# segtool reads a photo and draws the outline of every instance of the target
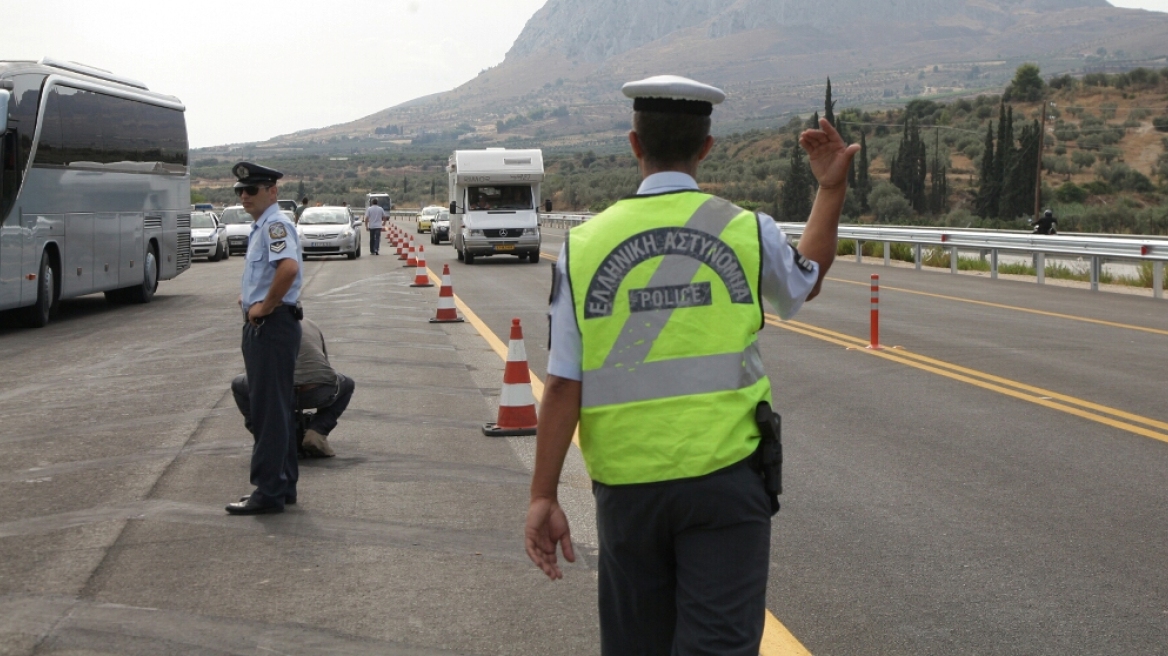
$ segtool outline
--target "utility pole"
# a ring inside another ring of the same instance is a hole
[[[1043,164],[1043,157],[1046,133],[1045,128],[1048,110],[1048,102],[1043,100],[1041,106],[1041,123],[1038,148],[1036,183],[1035,188],[1034,220],[1036,224],[1041,217],[1041,195]],[[1050,101],[1049,106],[1054,107],[1055,103]]]

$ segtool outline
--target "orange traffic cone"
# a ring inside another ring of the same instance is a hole
[[[409,286],[414,287],[434,287],[433,283],[429,280],[428,271],[425,262],[425,258],[424,253],[420,253],[417,262],[417,266],[414,283]]]
[[[411,238],[411,241],[408,250],[408,258],[406,263],[404,267],[417,267],[417,252],[416,248]]]
[[[516,318],[512,322],[511,332],[503,384],[501,392],[497,422],[485,424],[482,429],[484,434],[491,437],[508,436],[527,436],[536,434],[537,420],[534,396],[532,390],[520,320]]]
[[[449,264],[444,264],[442,276],[442,283],[440,288],[439,299],[436,317],[429,319],[430,323],[447,323],[462,322],[465,320],[458,317],[454,301],[454,296],[451,282]]]
[[[404,238],[400,238],[399,241],[400,245],[398,253],[399,255],[398,260],[407,260],[408,256],[408,241]]]

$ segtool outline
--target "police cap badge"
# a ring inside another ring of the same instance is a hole
[[[246,161],[237,163],[232,169],[232,173],[237,177],[237,181],[233,187],[240,188],[252,185],[271,185],[276,183],[283,176],[282,172]]]

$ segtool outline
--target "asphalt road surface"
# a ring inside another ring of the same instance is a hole
[[[63,302],[59,317],[44,330],[26,330],[0,315],[0,446],[0,654],[597,654],[595,539],[589,483],[574,449],[562,489],[581,559],[553,584],[528,562],[521,543],[534,438],[487,439],[479,427],[494,418],[504,362],[484,331],[506,342],[512,317],[521,318],[537,389],[546,371],[549,270],[563,235],[548,229],[538,265],[498,256],[467,266],[422,236],[432,272],[451,264],[456,294],[478,321],[433,326],[438,288],[411,288],[415,274],[389,254],[306,262],[303,305],[324,331],[334,366],[358,382],[354,399],[331,438],[337,458],[302,462],[298,504],[281,516],[229,517],[222,506],[248,491],[250,443],[227,386],[242,367],[237,296],[242,259],[196,264],[145,306],[110,306],[99,296]],[[820,296],[790,322],[769,321],[760,341],[784,423],[785,491],[774,527],[766,654],[1168,654],[1168,410],[1168,308],[1163,301],[1018,282],[869,266],[840,260]],[[869,273],[882,275],[882,335],[883,351],[867,350]]]

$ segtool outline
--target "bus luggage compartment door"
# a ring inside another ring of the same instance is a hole
[[[88,293],[93,290],[94,246],[94,228],[95,214],[67,214],[65,222],[65,262],[61,276],[61,298],[70,298]]]
[[[119,215],[120,229],[120,236],[118,286],[122,288],[131,287],[142,283],[144,274],[143,265],[145,250],[143,239],[143,215],[139,213],[123,213]]]

